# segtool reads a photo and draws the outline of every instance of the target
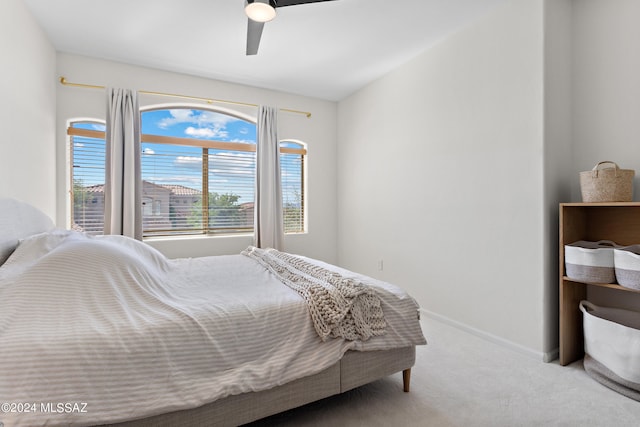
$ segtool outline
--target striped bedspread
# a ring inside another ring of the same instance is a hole
[[[44,425],[85,425],[123,421],[181,409],[193,408],[229,395],[263,390],[321,371],[334,363],[348,350],[379,350],[425,343],[416,315],[417,305],[405,292],[390,284],[369,280],[381,301],[387,324],[385,334],[365,341],[333,339],[323,342],[315,331],[304,301],[295,291],[284,285],[259,263],[242,255],[170,260],[143,243],[119,236],[90,237],[79,233],[58,230],[26,238],[0,269],[0,401],[3,405],[0,420],[5,427]],[[358,276],[344,270],[335,269],[341,274]],[[310,260],[330,269],[336,267]]]

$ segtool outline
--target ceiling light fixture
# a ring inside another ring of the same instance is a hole
[[[275,7],[275,2],[272,0],[245,0],[245,12],[248,17],[252,20],[256,22],[266,22],[270,21],[275,18],[276,14]]]

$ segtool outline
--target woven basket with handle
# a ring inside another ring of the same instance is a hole
[[[596,164],[592,170],[588,171],[580,172],[580,183],[583,202],[628,202],[633,200],[633,179],[635,174],[634,170],[622,169],[614,162],[610,161],[603,161]],[[601,167],[606,164],[610,165],[607,167]]]

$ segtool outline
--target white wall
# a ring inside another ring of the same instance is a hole
[[[637,21],[640,16],[640,2],[636,0],[574,0],[573,50],[574,136],[574,161],[573,200],[580,201],[579,181],[577,177],[579,171],[591,169],[599,160],[610,160],[618,162],[622,168],[636,169],[635,200],[640,200],[640,109],[640,51],[638,44],[640,37],[640,26]]]
[[[336,122],[337,104],[331,102],[174,73],[166,72],[108,61],[67,54],[59,53],[57,57],[57,75],[66,77],[68,81],[75,82],[178,94],[267,105],[312,112],[310,120],[303,115],[283,112],[279,116],[279,135],[281,139],[293,138],[308,143],[308,233],[303,235],[290,235],[285,237],[285,250],[336,263],[336,232],[337,228],[336,207]],[[77,88],[57,85],[57,160],[59,165],[67,165],[58,169],[57,178],[58,226],[66,226],[68,216],[66,198],[68,184],[68,140],[66,136],[66,126],[69,119],[81,117],[104,118],[106,102],[103,90]],[[148,241],[170,257],[200,256],[238,253],[253,241],[250,235],[231,237],[217,237]],[[179,99],[140,95],[140,107],[153,104],[185,101]],[[249,108],[242,111],[255,117],[257,108]],[[226,108],[240,108],[227,104],[220,104]]]
[[[22,0],[1,0],[0,5],[0,54],[2,58],[2,70],[0,76],[0,93],[3,97],[0,106],[0,196],[16,198],[35,205],[54,218],[56,213],[55,182],[55,82],[54,78],[55,66],[55,50],[34,20]]]
[[[423,309],[538,355],[543,352],[544,249],[543,164],[543,0],[513,0],[393,72],[339,103],[338,152],[338,233],[339,261],[342,266],[399,284],[415,296]],[[377,271],[377,261],[383,259],[383,271]]]
[[[578,172],[591,169],[598,161],[607,160],[615,161],[623,168],[636,170],[634,200],[640,201],[640,50],[637,45],[640,38],[640,26],[637,21],[640,16],[640,2],[636,0],[573,0],[573,58],[573,162],[571,170],[572,176],[572,201],[581,201]],[[638,310],[640,306],[640,295],[625,293],[609,293],[590,288],[588,298],[599,304],[613,304]]]

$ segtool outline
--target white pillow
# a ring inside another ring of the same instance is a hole
[[[0,265],[2,265],[15,249],[21,239],[25,238],[31,235],[51,230],[54,226],[53,222],[48,216],[38,209],[26,203],[10,198],[0,198]]]

